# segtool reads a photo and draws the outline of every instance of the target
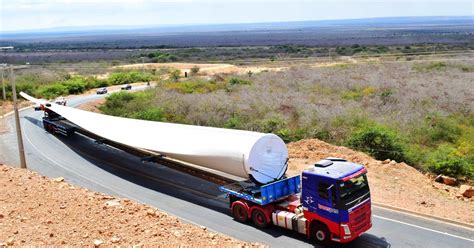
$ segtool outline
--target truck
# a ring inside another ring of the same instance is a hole
[[[44,105],[40,105],[40,106],[34,108],[35,111],[44,111],[44,117],[43,115],[42,120],[43,128],[48,132],[54,134],[59,134],[65,136],[69,136],[75,133],[77,126],[63,118],[63,117],[54,112],[47,109]]]
[[[241,181],[232,180],[224,176],[197,168],[157,153],[129,146],[109,140],[81,128],[48,108],[48,104],[38,109],[44,111],[43,126],[50,133],[68,136],[78,133],[105,144],[141,157],[142,162],[155,162],[209,181],[218,185],[220,191],[224,192],[229,204],[229,212],[236,221],[244,223],[251,221],[258,228],[266,228],[272,225],[280,227],[302,234],[320,244],[328,244],[332,242],[347,243],[352,241],[371,228],[372,224],[370,191],[367,179],[367,170],[361,165],[339,158],[326,158],[304,169],[301,175],[280,178],[268,183],[263,184],[250,179]]]
[[[356,164],[340,158],[326,158],[306,168],[301,175],[286,178],[264,185],[256,185],[249,182],[237,182],[219,187],[219,189],[228,194],[230,211],[235,220],[242,222],[252,221],[257,228],[265,228],[270,225],[282,227],[303,234],[321,244],[327,244],[331,242],[347,243],[352,241],[371,228],[372,224],[371,217],[371,209],[370,192],[365,169],[362,165]]]

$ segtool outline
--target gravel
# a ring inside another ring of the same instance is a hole
[[[165,247],[264,247],[263,245],[243,242],[222,234],[213,232],[201,227],[186,223],[175,217],[164,212],[146,205],[77,187],[70,185],[61,178],[50,179],[27,170],[0,165],[0,230],[0,246],[35,246],[64,245],[96,247],[115,245]]]

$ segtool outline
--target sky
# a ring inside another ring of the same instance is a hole
[[[177,0],[104,0],[100,1],[86,0],[0,0],[0,31],[13,31],[43,29],[59,27],[110,26],[147,26],[239,23],[273,22],[344,19],[383,17],[416,16],[474,16],[474,0],[423,0],[419,1],[413,0],[308,0]]]

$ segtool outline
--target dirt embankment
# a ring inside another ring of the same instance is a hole
[[[101,246],[135,245],[153,247],[263,247],[263,245],[242,242],[228,236],[210,231],[205,228],[185,223],[177,218],[154,208],[125,199],[116,198],[108,195],[93,192],[67,184],[62,178],[49,179],[30,171],[0,165],[0,247],[7,246],[62,246],[66,245],[94,247]]]
[[[376,160],[366,154],[354,151],[345,147],[335,146],[316,139],[309,139],[288,144],[290,159],[288,172],[291,174],[298,174],[305,168],[326,157],[337,157],[342,158],[365,165],[368,171],[368,177],[372,196],[374,202],[380,203],[396,207],[402,208],[468,223],[474,224],[474,198],[466,198],[459,195],[459,189],[457,188],[434,182],[434,180],[427,175],[423,174],[412,167],[404,163],[397,163],[393,162],[385,164],[381,161]]]
[[[4,118],[1,117],[7,114],[14,110],[12,102],[8,101],[0,101],[0,135],[9,131]],[[18,104],[18,109],[23,108],[31,105],[28,102],[24,101],[19,101]]]

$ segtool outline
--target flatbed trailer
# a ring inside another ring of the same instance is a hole
[[[326,244],[331,241],[342,243],[350,242],[372,227],[370,193],[366,177],[366,169],[360,165],[336,158],[328,158],[308,167],[301,175],[283,178],[264,185],[259,185],[249,180],[243,181],[237,181],[180,161],[175,160],[154,152],[124,145],[101,137],[85,130],[47,109],[41,109],[45,111],[43,122],[44,127],[48,132],[68,136],[78,133],[96,141],[124,151],[140,157],[143,162],[154,162],[217,184],[220,190],[225,193],[229,200],[229,209],[234,219],[240,222],[252,221],[259,228],[265,228],[272,224],[281,227],[303,234],[319,243]]]

